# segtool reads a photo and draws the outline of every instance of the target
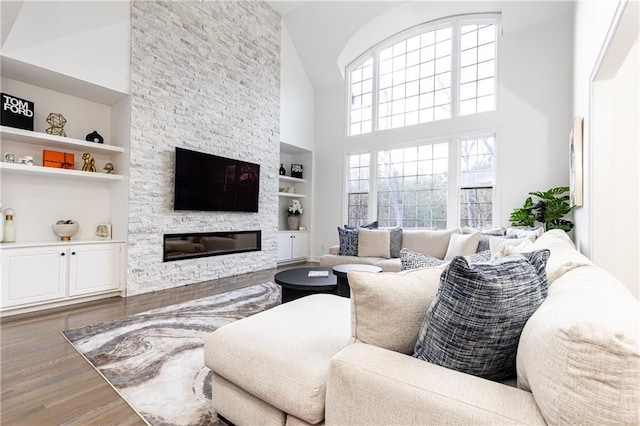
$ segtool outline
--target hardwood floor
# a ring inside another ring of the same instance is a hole
[[[35,313],[12,316],[1,320],[0,329],[1,348],[0,353],[0,423],[4,425],[116,425],[141,425],[145,424],[100,375],[83,359],[61,335],[61,331],[77,328],[182,302],[197,299],[263,282],[272,281],[276,272],[294,267],[318,265],[310,263],[284,266],[277,269],[266,270],[127,298],[118,297]]]

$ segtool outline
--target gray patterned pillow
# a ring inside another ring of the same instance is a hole
[[[338,227],[339,241],[339,255],[346,256],[357,256],[358,250],[358,232],[357,228],[351,228],[347,229]]]
[[[491,251],[488,249],[476,253],[472,255],[464,256],[467,260],[469,264],[472,264],[484,262],[489,262],[491,259]]]
[[[546,263],[551,251],[545,249],[519,255],[509,256],[490,263],[480,263],[470,266],[467,260],[460,256],[454,258],[446,271],[442,274],[438,291],[424,319],[415,348],[414,357],[455,370],[497,381],[516,377],[516,351],[520,335],[526,322],[547,296]]]
[[[401,271],[420,268],[425,267],[429,267],[438,266],[449,262],[434,257],[426,254],[416,252],[406,248],[402,248],[399,253],[401,262]]]
[[[389,229],[390,235],[390,254],[391,258],[400,258],[400,253],[402,246],[402,227],[394,227]]]

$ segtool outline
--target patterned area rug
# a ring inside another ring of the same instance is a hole
[[[75,349],[89,361],[147,423],[154,425],[208,425],[215,421],[211,411],[211,371],[204,366],[203,337],[221,326],[280,304],[280,286],[272,283],[265,283],[201,299],[170,306],[99,324],[62,332]]]

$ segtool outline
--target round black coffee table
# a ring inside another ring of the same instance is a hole
[[[332,268],[334,273],[337,278],[337,295],[344,297],[350,297],[350,288],[347,276],[348,272],[353,270],[360,271],[374,272],[375,273],[381,272],[381,268],[376,266],[363,264],[343,264],[341,265],[337,265]]]
[[[282,304],[308,295],[319,293],[337,294],[337,283],[336,276],[332,273],[332,269],[327,267],[305,267],[286,270],[276,274],[274,278],[275,282],[282,286]],[[326,272],[327,276],[323,277],[309,277],[309,272],[321,271]]]

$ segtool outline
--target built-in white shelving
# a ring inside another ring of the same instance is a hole
[[[296,198],[305,198],[305,196],[304,194],[288,193],[283,192],[279,192],[279,196],[283,197]]]
[[[124,152],[124,148],[119,146],[90,142],[77,139],[20,129],[4,126],[0,126],[0,136],[4,139],[35,145],[55,148],[70,149],[80,151],[89,151],[93,153],[116,154]]]
[[[8,163],[0,163],[0,168],[3,172],[19,174],[46,175],[51,175],[71,178],[93,180],[118,181],[122,180],[124,176],[113,174],[109,174],[98,172],[89,172],[78,170],[59,169],[57,168],[12,163]]]
[[[307,181],[304,179],[287,176],[280,175],[279,178],[281,181],[295,183],[304,183]]]

